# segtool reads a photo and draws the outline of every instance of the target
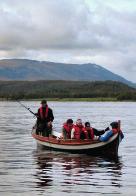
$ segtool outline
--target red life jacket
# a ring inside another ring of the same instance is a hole
[[[43,108],[44,107],[40,107],[40,115],[41,119],[43,119],[47,118],[48,114],[48,105],[46,105],[46,111],[44,113]]]
[[[63,127],[66,131],[67,138],[70,139],[71,139],[71,131],[73,127],[73,124],[72,126],[68,126],[66,122],[65,124],[64,122]]]
[[[75,128],[74,135],[74,139],[80,139],[81,133],[82,132],[84,127],[83,126],[79,127],[78,125],[74,125],[74,130]]]
[[[83,129],[84,136],[85,134],[85,139],[86,139],[90,138],[88,137],[88,133],[85,127]]]
[[[93,128],[90,128],[90,133],[92,141],[94,138],[94,133]]]
[[[93,141],[94,137],[94,133],[93,128],[90,127],[89,130],[86,130],[86,128],[83,129],[86,139],[89,139],[89,134],[91,136],[90,140],[91,138]]]

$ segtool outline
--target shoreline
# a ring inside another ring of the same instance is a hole
[[[80,101],[85,102],[134,102],[136,101],[128,100],[117,100],[117,98],[106,98],[102,97],[96,98],[47,98],[43,97],[45,98],[38,98],[34,99],[36,98],[32,99],[34,98],[28,99],[14,99],[0,98],[0,101],[41,101],[42,99],[46,99],[48,101],[52,101],[65,102],[69,101],[74,102],[82,102]]]

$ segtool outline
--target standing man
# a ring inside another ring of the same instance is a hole
[[[38,113],[36,114],[37,116],[37,125],[36,134],[42,133],[40,134],[44,135],[42,136],[49,137],[50,133],[51,135],[52,127],[52,123],[54,119],[53,113],[51,108],[48,107],[47,102],[46,100],[42,100],[41,102],[41,106],[38,110]]]

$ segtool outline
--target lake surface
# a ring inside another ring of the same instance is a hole
[[[136,195],[136,102],[48,102],[48,105],[53,109],[55,118],[54,123],[54,129],[59,132],[64,121],[68,118],[73,118],[74,122],[78,118],[82,118],[83,121],[90,121],[93,127],[100,129],[106,128],[112,121],[121,120],[121,124],[125,137],[121,143],[119,149],[119,156],[117,160],[110,160],[98,157],[93,157],[86,155],[82,155],[48,151],[37,148],[36,142],[31,136],[31,129],[36,119],[26,109],[22,107],[16,102],[0,102],[0,196],[16,195],[23,196],[33,195],[60,196],[60,194],[64,196],[101,195]],[[36,101],[24,101],[23,103],[28,107],[30,107],[35,113],[39,106],[40,102]]]

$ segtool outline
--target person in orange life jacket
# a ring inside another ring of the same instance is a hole
[[[54,119],[53,113],[52,109],[48,107],[47,102],[46,100],[42,100],[41,102],[41,106],[38,110],[38,113],[36,113],[37,119],[37,127],[36,134],[37,134],[41,133],[43,136],[47,136],[48,137],[51,133],[52,127],[52,123]]]
[[[71,131],[71,139],[82,139],[82,134],[84,126],[82,124],[82,120],[81,119],[77,119],[76,124],[77,125],[74,125]]]
[[[98,130],[95,128],[91,127],[90,123],[89,122],[85,122],[85,126],[83,130],[84,135],[84,139],[92,139],[93,141],[94,137],[95,136],[99,136],[103,134],[110,129],[109,128],[108,126],[105,130]]]
[[[72,119],[68,119],[66,122],[66,123],[63,124],[62,131],[62,135],[63,139],[71,139],[71,131],[73,127],[73,120]]]

